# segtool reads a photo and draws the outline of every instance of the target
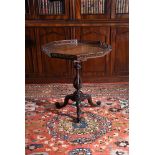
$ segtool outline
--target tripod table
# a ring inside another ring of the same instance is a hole
[[[85,94],[80,90],[82,87],[82,83],[80,77],[81,62],[91,58],[102,57],[103,57],[108,54],[112,50],[111,46],[99,41],[79,41],[75,39],[71,40],[66,40],[54,41],[46,44],[42,46],[42,51],[46,53],[49,57],[64,59],[70,60],[74,63],[74,67],[76,71],[76,74],[73,83],[74,88],[77,89],[73,93],[66,96],[63,104],[61,104],[57,102],[55,104],[57,108],[61,108],[66,106],[68,103],[69,99],[76,102],[77,112],[77,117],[76,122],[79,123],[80,121],[80,108],[79,106],[80,102],[85,101],[83,100],[88,100],[88,103],[92,106],[98,106],[102,103],[99,101],[97,101],[95,105],[95,103],[93,103],[92,98],[90,94]]]

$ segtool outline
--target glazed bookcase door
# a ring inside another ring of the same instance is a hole
[[[92,20],[100,20],[109,19],[110,17],[111,4],[111,0],[76,0],[76,17],[77,19]]]
[[[37,6],[36,9],[36,15],[38,19],[59,19],[57,20],[62,19],[68,19],[69,17],[69,0],[36,0],[35,5]]]
[[[128,19],[129,17],[129,0],[112,0],[112,9],[111,18]]]

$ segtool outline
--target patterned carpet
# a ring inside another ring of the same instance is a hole
[[[25,113],[26,111],[25,119],[26,117],[25,125],[26,155],[128,155],[129,142],[128,141],[128,122],[129,118],[128,103],[128,83],[124,83],[106,84],[101,83],[93,84],[84,84],[82,91],[88,93],[92,94],[93,101],[99,100],[102,102],[100,107],[92,107],[85,101],[80,104],[81,110],[81,119],[80,123],[75,123],[76,114],[76,110],[75,103],[70,100],[69,105],[61,109],[56,109],[54,103],[55,101],[62,102],[65,95],[70,94],[75,91],[72,84],[26,84],[26,104]]]

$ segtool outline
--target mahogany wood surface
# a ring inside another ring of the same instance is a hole
[[[29,0],[31,5],[29,14],[26,14],[25,27],[25,65],[26,83],[66,82],[72,82],[72,79],[74,76],[73,64],[69,61],[60,59],[50,58],[46,55],[41,52],[41,46],[52,41],[65,40],[71,39],[86,40],[97,41],[99,40],[107,43],[108,44],[112,45],[112,52],[106,56],[102,58],[91,59],[87,61],[82,63],[82,80],[85,82],[113,82],[128,81],[129,71],[129,19],[128,14],[116,15],[114,5],[115,0],[110,0],[107,5],[108,9],[105,16],[100,17],[100,15],[80,15],[80,5],[74,5],[79,3],[79,0],[69,0],[65,1],[66,11],[64,15],[56,16],[39,16],[37,10],[37,3]]]

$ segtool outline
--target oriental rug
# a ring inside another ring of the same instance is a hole
[[[103,83],[83,84],[83,92],[91,94],[94,101],[100,100],[102,102],[100,107],[92,107],[85,101],[80,104],[81,112],[81,119],[80,123],[75,123],[76,113],[76,107],[74,102],[70,101],[68,105],[61,109],[56,109],[54,102],[62,102],[65,96],[65,95],[73,93],[74,91],[72,84],[63,84],[58,83],[54,84],[26,84],[26,89],[25,120],[25,150],[26,155],[128,155],[129,146],[128,133],[129,135],[128,124],[129,117],[128,88],[128,83]]]

